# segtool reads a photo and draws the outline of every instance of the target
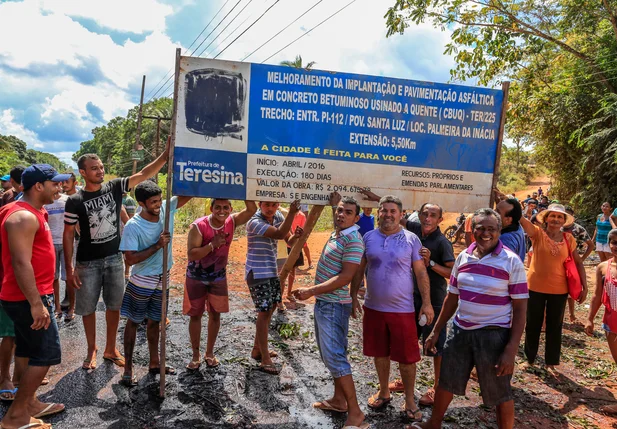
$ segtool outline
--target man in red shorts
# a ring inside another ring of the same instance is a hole
[[[352,307],[355,313],[361,308],[357,296],[362,274],[366,272],[367,291],[365,295],[363,325],[363,347],[365,356],[374,357],[380,388],[379,392],[368,399],[368,406],[376,410],[384,407],[392,400],[389,388],[390,360],[398,362],[402,381],[405,389],[405,412],[411,420],[421,420],[422,414],[414,400],[415,364],[421,359],[417,335],[413,296],[415,276],[422,299],[419,318],[429,325],[435,316],[431,303],[429,278],[420,252],[422,245],[418,237],[400,225],[402,217],[402,202],[396,196],[383,196],[379,202],[379,228],[364,234],[365,252],[362,262],[352,285]]]
[[[214,346],[220,327],[220,313],[225,313],[229,311],[226,269],[230,247],[236,227],[245,224],[257,212],[257,207],[254,201],[245,201],[246,208],[238,213],[232,213],[232,206],[230,200],[224,199],[211,199],[211,206],[212,214],[198,219],[191,224],[188,237],[188,261],[183,308],[183,313],[190,316],[189,331],[193,353],[192,359],[186,368],[190,370],[197,370],[201,364],[200,345],[202,316],[206,310],[209,316],[208,325],[207,347],[204,359],[208,367],[216,367],[219,363],[214,354]]]

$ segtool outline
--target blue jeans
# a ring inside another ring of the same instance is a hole
[[[317,299],[314,308],[315,333],[317,342],[322,360],[334,378],[338,378],[353,374],[346,354],[348,342],[349,319],[352,311],[352,304],[345,304],[329,302]]]
[[[125,289],[124,266],[123,258],[121,252],[107,257],[83,262],[77,261],[75,269],[82,283],[81,287],[76,292],[76,302],[75,313],[82,316],[87,316],[94,313],[102,290],[103,300],[107,310],[115,311],[119,311],[122,305]]]

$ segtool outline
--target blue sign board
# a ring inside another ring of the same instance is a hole
[[[358,187],[368,187],[378,192],[399,195],[411,208],[429,197],[456,210],[488,203],[498,145],[503,99],[502,90],[344,73],[183,57],[179,84],[176,144],[174,166],[174,194],[245,199],[289,201],[298,198],[308,203],[323,204],[331,190],[357,196]]]

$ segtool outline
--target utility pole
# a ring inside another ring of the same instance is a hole
[[[156,116],[151,116],[143,115],[145,116],[141,116],[145,119],[150,119],[157,120],[156,138],[154,150],[154,159],[158,158],[160,150],[160,131],[161,121],[165,120],[170,122],[171,118],[162,117]],[[158,182],[158,172],[157,172],[154,177],[156,182],[157,184]]]
[[[141,127],[142,113],[146,77],[147,76],[143,75],[140,102],[138,115],[137,122],[137,132],[136,139],[133,150],[135,152],[139,150],[140,142]],[[136,174],[137,164],[137,159],[133,159],[132,175]]]

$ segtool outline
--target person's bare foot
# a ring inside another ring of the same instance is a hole
[[[569,315],[570,323],[574,323],[573,324],[577,322],[577,319],[575,314],[571,314]]]
[[[347,419],[345,422],[345,426],[354,426],[359,427],[363,424],[365,419],[365,415],[360,411],[355,413],[349,412],[348,413]]]

